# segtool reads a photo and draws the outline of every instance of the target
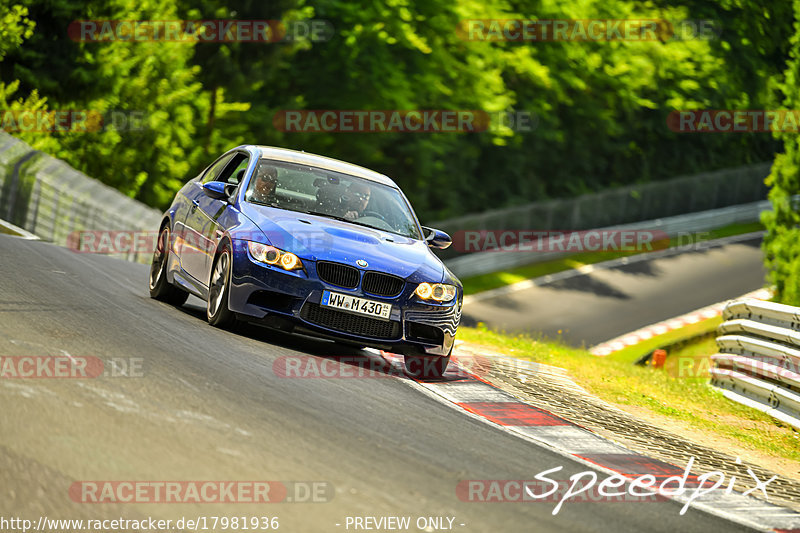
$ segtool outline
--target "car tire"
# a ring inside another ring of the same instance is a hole
[[[414,378],[420,379],[438,379],[442,378],[448,366],[450,359],[450,353],[446,356],[428,356],[424,357],[416,356],[404,356],[404,361],[406,373]]]
[[[169,283],[167,279],[167,267],[171,250],[170,243],[170,233],[169,226],[165,225],[160,232],[151,263],[149,279],[149,287],[150,297],[172,305],[179,306],[185,302],[190,294]]]
[[[216,256],[209,283],[209,290],[207,304],[207,319],[210,325],[217,327],[224,328],[232,325],[235,321],[235,316],[228,306],[228,299],[230,288],[230,279],[232,267],[232,255],[229,244],[225,243]]]

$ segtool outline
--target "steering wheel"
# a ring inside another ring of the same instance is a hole
[[[360,216],[363,217],[368,217],[366,216],[377,218],[383,221],[383,222],[387,222],[384,216],[379,213],[375,211],[364,211],[364,213]]]

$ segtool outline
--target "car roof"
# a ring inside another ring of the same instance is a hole
[[[393,180],[384,175],[360,166],[331,158],[301,151],[268,146],[252,145],[248,145],[240,147],[260,154],[261,158],[308,165],[355,176],[371,181],[390,186],[394,188],[399,188]]]

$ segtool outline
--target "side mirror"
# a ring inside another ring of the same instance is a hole
[[[446,233],[440,230],[423,226],[422,228],[425,235],[425,239],[429,247],[440,249],[447,249],[452,243],[452,238]]]
[[[223,182],[212,181],[203,185],[202,187],[205,194],[212,198],[226,200],[229,198],[229,194],[227,190],[227,184]]]

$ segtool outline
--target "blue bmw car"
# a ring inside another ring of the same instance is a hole
[[[404,355],[407,372],[416,377],[440,377],[448,365],[461,315],[464,288],[457,278],[430,249],[450,246],[451,238],[442,231],[421,226],[407,198],[390,178],[362,167],[321,156],[279,148],[248,145],[230,149],[178,192],[163,218],[149,276],[150,297],[181,306],[191,293],[206,301],[208,323],[222,328],[241,320],[287,331],[313,335],[352,345],[377,348]]]

